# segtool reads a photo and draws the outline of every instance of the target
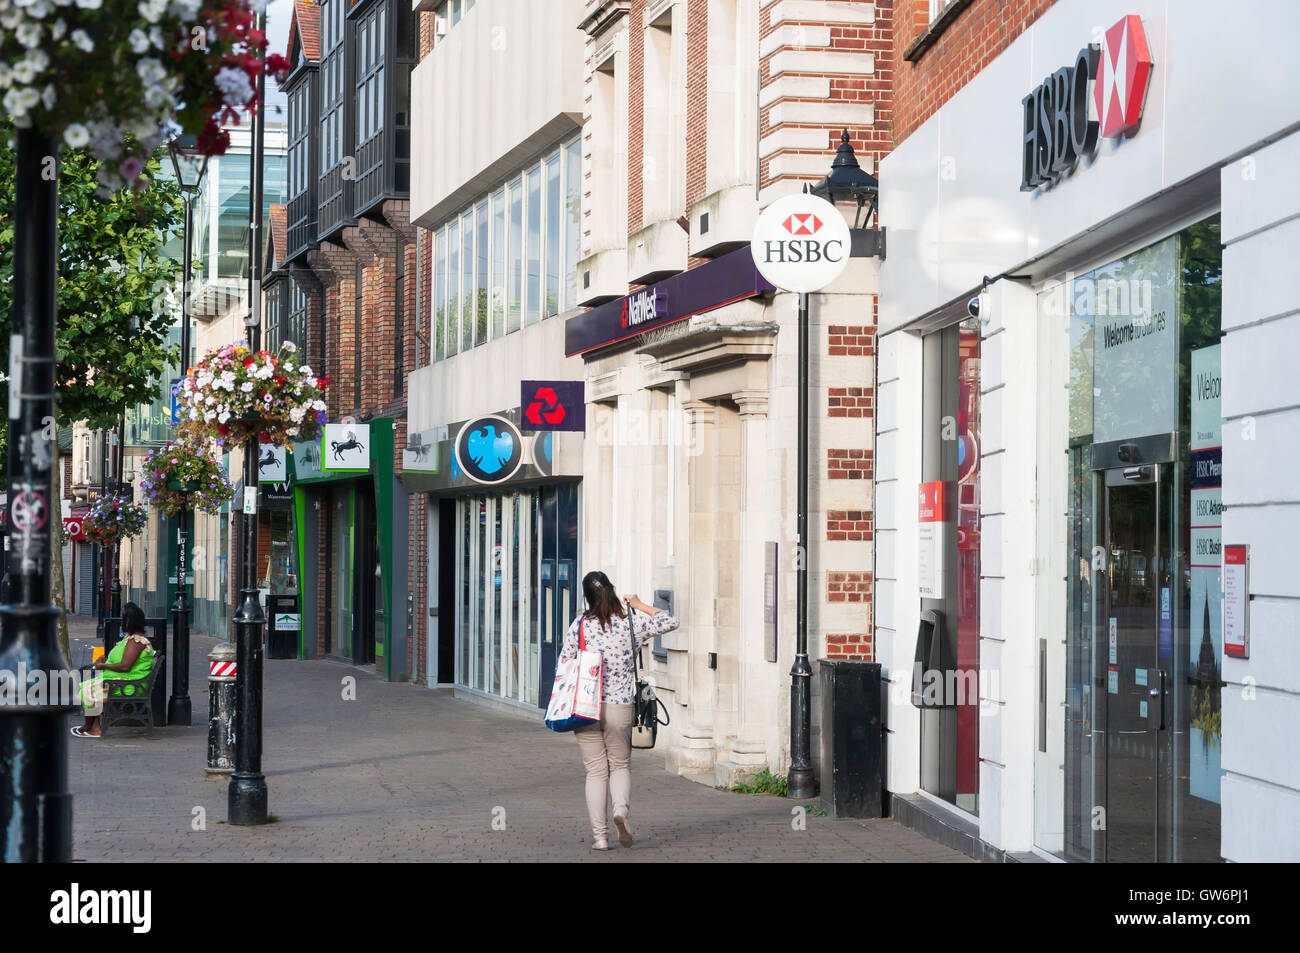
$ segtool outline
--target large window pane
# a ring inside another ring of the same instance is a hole
[[[447,246],[445,229],[439,229],[436,233],[434,257],[434,282],[432,290],[432,297],[434,316],[433,338],[434,342],[435,360],[440,360],[445,356],[447,272]]]
[[[510,233],[509,242],[509,284],[507,294],[509,304],[507,318],[507,333],[518,330],[521,326],[523,238],[522,179],[516,179],[509,184]]]
[[[505,332],[505,307],[506,303],[505,280],[505,271],[507,236],[505,224],[505,190],[498,190],[492,197],[492,235],[491,239],[492,257],[492,267],[490,293],[491,333],[494,338],[500,338]]]
[[[526,301],[525,324],[530,325],[540,320],[541,304],[541,232],[542,221],[541,190],[541,169],[534,169],[527,173],[527,219],[528,227],[525,252],[526,256]]]
[[[546,161],[545,271],[546,269],[544,317],[559,313],[559,301],[560,237],[562,219],[560,177],[560,158],[558,152]]]
[[[476,299],[474,277],[474,219],[472,210],[468,210],[461,216],[461,236],[462,240],[461,261],[462,272],[461,293],[462,308],[461,343],[462,350],[468,350],[473,346],[474,340],[475,313]]]
[[[489,231],[488,202],[484,200],[478,204],[476,211],[476,248],[477,270],[475,307],[476,311],[474,345],[480,345],[486,343],[488,331],[488,287]]]
[[[575,308],[577,300],[577,263],[581,256],[581,205],[582,181],[581,140],[575,138],[565,147],[566,159],[565,182],[566,201],[565,218],[565,256],[564,267],[566,293],[563,309]]]
[[[459,223],[454,221],[448,225],[448,246],[447,269],[448,290],[446,310],[447,316],[447,343],[446,352],[448,356],[458,353],[460,344],[459,320],[460,310],[459,284],[460,280],[460,236]]]

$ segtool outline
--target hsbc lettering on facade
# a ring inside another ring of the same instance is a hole
[[[1098,138],[1114,138],[1138,128],[1152,65],[1152,61],[1139,15],[1126,16],[1104,33],[1102,45],[1088,45],[1079,51],[1072,66],[1057,70],[1022,100],[1023,120],[1021,191],[1029,191],[1053,181],[1074,168],[1080,158],[1094,154]]]
[[[751,251],[757,268],[764,278],[783,290],[802,293],[816,291],[833,281],[846,267],[851,251],[851,240],[848,226],[843,217],[831,203],[810,194],[796,194],[777,200],[759,216],[751,243]]]

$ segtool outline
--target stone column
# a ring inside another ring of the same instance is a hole
[[[713,537],[716,514],[716,479],[715,444],[716,408],[710,402],[693,400],[683,403],[690,430],[691,454],[688,458],[686,495],[689,502],[686,538],[680,542],[687,562],[688,590],[679,597],[679,617],[686,632],[686,673],[682,683],[687,706],[675,714],[684,721],[675,744],[667,750],[667,768],[682,775],[697,777],[712,784],[715,759],[712,716],[714,685],[713,673],[708,667],[708,653],[714,650],[714,594],[716,562]]]
[[[764,544],[771,522],[766,511],[766,468],[768,395],[766,391],[741,391],[732,395],[739,408],[741,447],[741,506],[739,587],[738,692],[738,734],[725,753],[726,761],[716,765],[715,778],[718,785],[729,786],[739,780],[748,780],[759,770],[768,766],[767,747],[764,738],[766,721],[777,714],[768,709],[773,702],[765,688],[766,668],[771,665],[764,657]]]

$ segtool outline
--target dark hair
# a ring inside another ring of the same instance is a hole
[[[625,615],[621,602],[612,584],[606,575],[600,571],[591,571],[583,577],[583,592],[588,608],[584,616],[600,621],[602,627],[608,627],[611,617],[615,615],[621,617]]]
[[[146,627],[146,618],[140,607],[131,601],[122,606],[121,629],[121,634],[125,635],[138,634],[144,634]]]

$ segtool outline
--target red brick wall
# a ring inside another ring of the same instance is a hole
[[[826,657],[830,659],[874,661],[874,648],[871,633],[856,633],[854,634],[827,634],[826,639]]]
[[[874,73],[867,76],[831,76],[829,102],[870,103],[874,104],[874,123],[870,126],[848,128],[851,143],[863,167],[875,172],[895,141],[891,133],[894,118],[892,81],[895,74],[896,55],[893,24],[895,3],[908,0],[880,0],[875,5],[875,23],[868,25],[830,24],[831,41],[829,50],[850,53],[874,53]],[[841,128],[801,122],[785,124],[782,128],[826,128],[830,148],[823,150],[796,150],[800,153],[824,154],[828,172],[838,138],[831,140],[828,134],[841,132]],[[782,45],[760,61],[761,85],[766,88],[773,80],[770,70],[770,56],[792,47]],[[771,108],[777,103],[770,103],[760,110],[760,135],[765,138],[773,130],[769,122]],[[761,159],[761,185],[765,188],[779,179],[771,175],[770,164],[772,156]],[[775,31],[765,8],[760,15],[760,41]],[[808,101],[795,97],[779,100],[786,103]],[[787,72],[782,76],[818,75]],[[863,0],[835,0],[835,2],[858,3]],[[815,26],[819,22],[809,20],[806,25]]]
[[[641,26],[644,21],[646,0],[632,0],[628,19],[628,108],[627,112],[628,168],[627,182],[628,200],[628,233],[633,234],[643,227],[644,102],[644,31]]]
[[[896,65],[893,93],[894,117],[893,141],[900,142],[920,126],[1043,14],[1057,0],[975,0],[959,13],[916,62],[905,62],[902,56],[928,26],[928,3],[924,0],[894,0],[899,10],[908,10],[910,16],[899,16],[899,27],[893,39],[893,54]]]
[[[707,133],[708,129],[707,100],[708,0],[689,0],[687,7],[686,62],[686,166],[685,199],[687,207],[707,196]]]

